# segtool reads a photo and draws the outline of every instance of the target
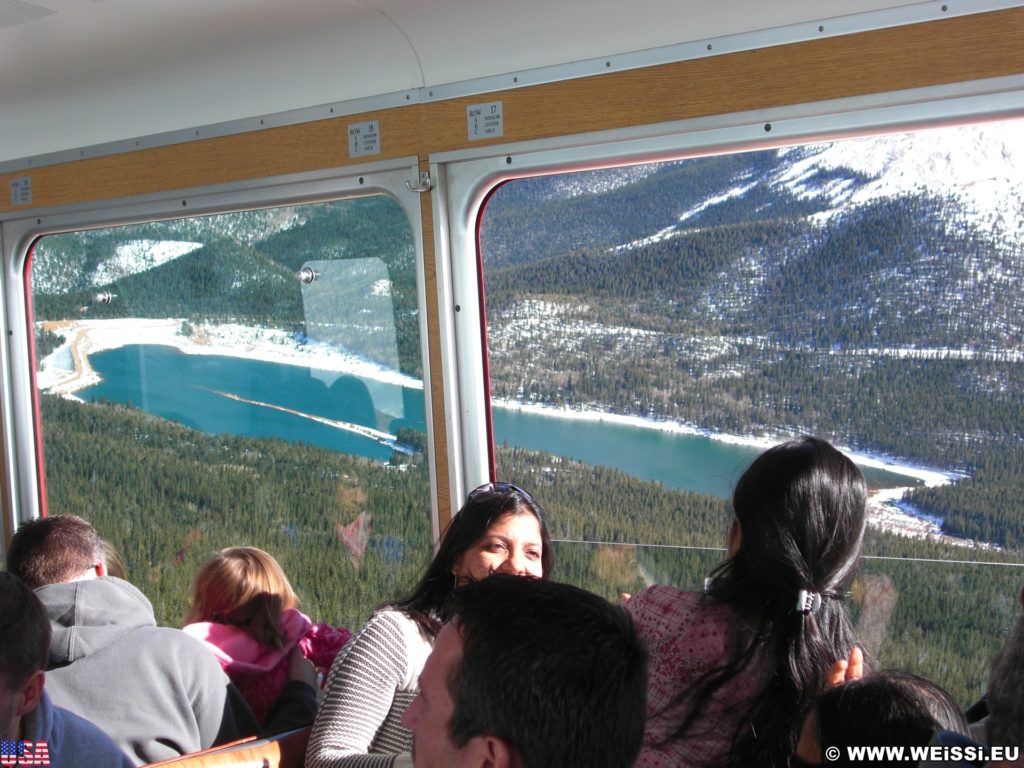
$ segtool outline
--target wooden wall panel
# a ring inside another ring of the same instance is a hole
[[[423,137],[433,152],[466,146],[465,111],[468,104],[502,100],[506,135],[495,143],[533,139],[777,107],[1024,73],[1024,8],[756,50],[507,91],[429,105],[431,133]]]
[[[428,193],[421,196],[421,223],[423,238],[426,314],[428,325],[427,351],[430,374],[430,406],[434,428],[434,464],[433,469],[437,493],[437,502],[440,532],[446,529],[451,517],[451,500],[449,484],[449,461],[447,435],[445,428],[446,418],[442,370],[441,339],[438,330],[439,316],[436,253],[434,234],[432,199]],[[429,172],[429,162],[421,161],[420,172]]]
[[[11,177],[28,176],[32,179],[33,203],[37,208],[203,187],[245,180],[312,171],[351,164],[348,154],[347,127],[349,123],[377,119],[387,140],[382,142],[382,154],[371,159],[384,159],[415,154],[418,126],[406,110],[392,110],[351,117],[330,119],[117,154],[33,169],[0,177],[0,182],[7,186]]]

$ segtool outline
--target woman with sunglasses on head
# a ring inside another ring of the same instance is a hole
[[[447,600],[457,586],[488,577],[493,573],[509,573],[536,578],[548,578],[553,565],[553,554],[543,512],[534,499],[524,490],[507,483],[488,483],[470,493],[465,504],[452,519],[429,566],[411,595],[380,607],[337,657],[329,674],[325,699],[314,724],[306,754],[306,768],[399,768],[411,765],[412,734],[400,724],[400,717],[418,693],[418,678],[438,631],[447,618]]]
[[[681,766],[785,766],[795,747],[805,714],[828,683],[835,662],[849,658],[856,665],[852,625],[843,600],[856,574],[867,521],[865,479],[853,462],[823,439],[804,437],[774,446],[758,456],[738,481],[733,496],[733,518],[727,538],[727,559],[712,572],[702,595],[658,584],[629,599],[626,605],[650,651],[647,714],[644,742],[636,768],[667,768]]]

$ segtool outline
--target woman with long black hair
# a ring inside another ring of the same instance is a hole
[[[500,572],[547,579],[553,566],[553,554],[543,512],[531,495],[509,483],[489,483],[470,492],[466,503],[452,519],[429,566],[410,595],[380,607],[337,657],[329,674],[325,699],[314,724],[306,755],[306,768],[397,768],[411,765],[412,734],[400,722],[400,717],[418,693],[420,673],[442,624],[447,620],[447,602],[456,587]]]
[[[733,493],[733,518],[727,538],[728,559],[712,572],[703,595],[656,584],[626,603],[651,654],[647,723],[643,750],[636,766],[644,768],[666,768],[670,766],[785,766],[795,747],[804,716],[827,683],[830,666],[849,655],[855,642],[844,598],[856,573],[866,526],[866,486],[862,473],[850,460],[823,439],[804,437],[777,445],[758,456],[740,479]]]

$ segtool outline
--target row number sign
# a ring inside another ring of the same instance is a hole
[[[11,205],[13,206],[28,205],[32,203],[32,189],[30,176],[10,179]]]
[[[379,155],[381,151],[380,129],[378,120],[363,122],[348,125],[348,144],[350,157],[361,157],[371,155]]]
[[[468,137],[469,141],[497,138],[504,136],[503,123],[503,105],[501,101],[497,101],[484,104],[470,105],[467,108]]]

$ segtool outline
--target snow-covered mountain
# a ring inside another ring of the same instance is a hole
[[[879,197],[893,197],[923,188],[936,192],[944,191],[958,196],[978,210],[987,210],[1020,204],[1024,183],[1024,121],[1018,120],[925,130],[777,149],[780,166],[763,179],[802,198],[825,196],[836,206],[864,204]],[[612,169],[559,175],[546,180],[548,188],[540,197],[552,199],[604,194],[651,177],[664,168],[665,164],[648,163]],[[831,172],[852,171],[871,180],[865,184],[857,184],[848,179],[824,185],[815,182],[822,170]],[[1015,191],[1013,199],[1007,200],[1003,194],[1008,185]],[[749,187],[741,185],[733,189],[740,195]]]
[[[827,197],[835,209],[862,205],[882,197],[895,197],[924,190],[957,198],[970,219],[982,225],[1020,226],[1024,200],[1024,121],[1012,121],[849,140],[807,147],[779,150],[780,160],[787,161],[773,181],[799,197]],[[843,169],[853,170],[871,179],[867,183],[818,185],[805,183],[822,170],[839,171]]]
[[[778,162],[760,174],[752,173],[735,180],[735,184],[701,201],[679,214],[679,221],[649,237],[618,247],[619,251],[660,240],[683,228],[697,215],[722,204],[742,199],[759,184],[825,208],[813,218],[823,220],[882,198],[892,198],[924,192],[957,200],[960,216],[951,226],[970,222],[1000,238],[1020,240],[1024,237],[1024,120],[845,140],[830,143],[784,148],[777,151]]]
[[[522,180],[508,184],[495,194],[483,218],[484,262],[496,266],[520,264],[578,249],[614,249],[620,253],[657,242],[686,229],[735,222],[797,216],[822,222],[882,199],[924,194],[953,201],[957,212],[948,222],[949,227],[975,226],[1001,240],[1024,240],[1024,122],[1019,120],[860,138],[826,143]]]

